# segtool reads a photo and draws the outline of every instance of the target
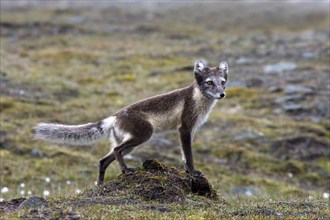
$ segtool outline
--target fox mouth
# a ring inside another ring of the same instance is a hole
[[[220,100],[221,99],[225,97],[226,95],[226,93],[224,92],[220,93],[212,94],[208,94],[214,99]]]
[[[225,94],[224,96],[213,98],[219,100],[220,100],[224,98],[225,98]]]
[[[225,93],[221,94],[219,95],[221,96],[216,96],[212,94],[210,94],[206,92],[206,93],[203,94],[207,97],[207,98],[219,100],[224,98],[226,95]]]

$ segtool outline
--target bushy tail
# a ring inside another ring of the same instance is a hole
[[[39,123],[34,129],[34,135],[36,138],[51,142],[62,144],[79,145],[85,145],[94,143],[101,139],[104,139],[109,136],[109,128],[113,127],[114,121],[108,118],[101,121],[95,123],[91,123],[80,125],[70,125]],[[113,123],[109,123],[110,120]]]

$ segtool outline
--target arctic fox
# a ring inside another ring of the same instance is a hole
[[[205,61],[201,60],[197,60],[194,65],[194,74],[195,80],[190,86],[172,91],[167,93],[142,100],[126,107],[106,118],[97,122],[80,125],[66,125],[41,123],[36,126],[34,130],[35,137],[41,139],[51,142],[74,145],[82,145],[91,144],[101,139],[109,138],[112,146],[111,151],[99,161],[98,185],[103,183],[106,169],[112,161],[117,160],[123,173],[128,174],[134,172],[134,169],[127,167],[124,161],[123,156],[131,152],[134,148],[150,139],[153,133],[169,130],[177,129],[180,135],[182,147],[183,156],[185,163],[186,171],[194,175],[202,175],[200,171],[195,170],[194,166],[191,146],[194,135],[196,131],[207,119],[210,112],[218,100],[224,98],[228,72],[228,65],[226,61],[220,62],[218,66],[212,68],[208,67]]]

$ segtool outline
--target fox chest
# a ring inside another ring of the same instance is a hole
[[[204,102],[197,103],[200,105],[197,105],[196,110],[197,115],[196,120],[193,127],[193,132],[194,132],[201,126],[206,122],[209,116],[209,115],[216,103],[216,101],[214,101],[207,103],[202,103]]]
[[[178,105],[174,106],[169,111],[150,113],[146,113],[148,121],[152,124],[154,131],[155,132],[159,132],[176,129],[180,127],[182,123],[183,103],[179,103]]]

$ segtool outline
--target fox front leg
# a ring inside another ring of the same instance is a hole
[[[192,132],[183,128],[181,128],[179,129],[182,147],[183,152],[185,161],[186,171],[194,176],[203,176],[203,174],[199,171],[195,170],[194,165],[192,151]]]

